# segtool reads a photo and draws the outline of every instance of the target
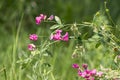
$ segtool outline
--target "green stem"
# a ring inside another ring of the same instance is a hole
[[[2,68],[0,71],[1,74],[2,70],[3,72],[5,68]]]
[[[75,24],[77,26],[89,26],[91,25],[81,24]],[[65,25],[62,26],[70,26],[75,25],[73,24],[67,24]]]
[[[7,78],[6,69],[4,69],[5,80],[7,80]]]
[[[52,72],[51,73],[52,80],[55,80],[55,78]]]
[[[114,26],[116,26],[116,25],[112,19],[110,15],[109,10],[107,7],[107,2],[104,2],[105,11],[110,21],[111,21]]]
[[[58,23],[54,21],[42,21],[46,23],[48,22],[53,23]]]
[[[17,33],[15,39],[15,41],[13,47],[13,52],[12,59],[13,57],[12,66],[11,71],[12,69],[11,73],[12,72],[10,76],[14,76],[14,78],[10,78],[10,80],[16,79],[15,80],[17,79],[16,75],[15,71],[16,72],[15,70],[16,66],[16,54],[18,45],[18,41],[19,37],[18,39],[20,31],[23,17],[23,13],[22,15],[18,26]]]
[[[7,78],[6,69],[4,65],[3,67],[0,71],[0,72],[4,72],[5,80],[7,80]]]

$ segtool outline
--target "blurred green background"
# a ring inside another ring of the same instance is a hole
[[[54,14],[52,15],[56,15],[60,17],[64,23],[72,23],[77,22],[79,23],[85,21],[92,21],[94,14],[99,10],[104,8],[104,1],[106,0],[0,0],[0,71],[1,69],[0,76],[0,80],[5,80],[4,76],[4,72],[1,70],[5,67],[2,66],[5,66],[6,67],[6,71],[8,76],[8,80],[9,80],[10,76],[11,67],[14,60],[13,61],[13,57],[17,57],[15,59],[16,62],[18,60],[19,54],[20,53],[27,51],[27,43],[29,43],[28,36],[31,33],[38,33],[42,35],[45,35],[46,28],[47,30],[49,26],[48,24],[48,27],[44,27],[44,24],[37,26],[35,23],[35,17],[41,13],[49,15]],[[115,23],[119,25],[120,23],[120,0],[107,0],[107,5],[110,10],[111,17],[112,17]],[[20,34],[18,39],[19,39],[17,43],[15,38],[22,14],[24,14],[21,24]],[[65,74],[59,73],[60,74],[62,78],[57,80],[71,80],[63,76],[68,73],[66,72],[62,72]],[[68,66],[64,69],[62,70],[69,69],[71,66],[71,64],[68,64]],[[30,80],[24,77],[21,79],[18,80]],[[69,59],[71,55],[69,53],[67,59]],[[17,67],[14,71],[19,74],[19,72],[16,72],[17,71]],[[25,74],[26,70],[22,73]],[[70,48],[71,50],[71,46],[69,46]],[[58,51],[58,52],[62,53],[59,51]],[[59,64],[62,65],[62,64],[63,63]],[[15,53],[14,55],[12,54]],[[49,31],[48,33],[50,33]],[[62,56],[64,56],[63,54]],[[67,63],[67,61],[65,62]],[[20,66],[16,66],[18,67]],[[64,68],[63,66],[62,68]],[[14,78],[13,80],[15,80]],[[59,59],[58,60],[59,62]]]

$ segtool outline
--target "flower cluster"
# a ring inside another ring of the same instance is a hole
[[[61,36],[62,30],[57,30],[56,29],[55,34],[51,34],[50,39],[53,40],[57,40],[68,41],[69,39],[69,37],[68,32],[64,33],[66,34],[62,36],[62,34]]]
[[[62,30],[57,30],[55,31],[55,34],[51,34],[51,36],[50,36],[50,40],[62,40],[62,41],[68,41],[69,40],[69,35],[68,35],[68,32],[65,33],[64,35],[62,35]],[[52,15],[50,17],[47,18],[47,16],[43,14],[40,14],[39,16],[36,17],[35,21],[36,21],[36,23],[37,25],[40,24],[42,20],[49,20],[50,21],[54,19],[54,16]],[[37,41],[38,40],[38,35],[37,34],[30,34],[29,38],[31,41]],[[34,44],[28,44],[28,50],[32,51],[36,49],[36,46]],[[46,19],[47,18],[47,19]]]
[[[41,21],[46,19],[48,17],[46,16],[47,15],[41,14],[40,15],[36,17],[36,23],[38,26],[41,22]],[[54,16],[52,15],[46,20],[53,20],[54,18]]]
[[[38,25],[42,22],[41,21],[46,19],[47,17],[47,16],[43,14],[39,14],[41,15],[37,16],[35,20],[37,25]],[[30,34],[29,39],[32,41],[37,41],[38,39],[38,35],[36,34]],[[28,50],[32,51],[36,49],[36,46],[33,44],[28,44]],[[46,20],[53,20],[54,18],[54,16],[52,15]]]
[[[83,70],[81,70],[79,65],[77,64],[73,64],[72,67],[78,69],[78,75],[85,79],[86,80],[95,80],[95,77],[102,77],[103,73],[104,72],[97,72],[96,69],[90,70],[88,69],[88,65],[87,64],[83,64],[82,66]]]
[[[38,35],[34,34],[30,34],[29,39],[32,41],[37,41],[38,39]],[[28,44],[28,50],[32,51],[35,50],[36,46],[33,44]]]

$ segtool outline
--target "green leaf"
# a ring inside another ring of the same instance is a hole
[[[55,20],[58,24],[62,24],[60,18],[57,16],[55,16]]]
[[[82,44],[82,40],[80,36],[76,39],[78,39],[78,44]]]
[[[95,48],[98,48],[101,44],[101,42],[98,42],[95,46]]]
[[[59,25],[54,25],[49,28],[51,29],[55,29],[61,26]]]
[[[118,57],[117,55],[114,59],[114,62],[117,63],[117,57]]]
[[[30,53],[34,56],[40,53],[40,51],[39,50],[35,50]]]

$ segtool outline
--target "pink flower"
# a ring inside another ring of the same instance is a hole
[[[84,78],[86,74],[80,70],[78,70],[78,75]]]
[[[68,41],[69,38],[68,33],[67,31],[66,33],[63,37],[62,34],[61,36],[62,30],[57,30],[56,29],[55,34],[51,34],[50,39],[51,40],[59,40]]]
[[[85,69],[87,69],[88,65],[86,64],[82,64],[82,67]]]
[[[31,34],[29,37],[30,40],[37,41],[38,40],[38,36],[35,34]]]
[[[88,65],[87,64],[83,64],[82,67],[85,69],[81,71],[82,70],[78,69],[78,75],[86,80],[95,80],[96,77],[101,77],[103,74],[103,72],[97,72],[96,69],[90,70],[87,69]],[[75,64],[73,64],[73,68],[79,68],[79,65]]]
[[[56,34],[52,35],[54,34],[51,34],[51,40],[61,40],[61,34],[57,33]]]
[[[39,17],[41,17],[41,20],[45,20],[44,19],[46,15],[42,14],[41,13]]]
[[[84,78],[89,79],[90,77],[90,70],[85,70],[82,72],[78,72],[78,75]]]
[[[96,77],[91,75],[91,70],[84,70],[83,72],[79,71],[78,70],[78,75],[86,79],[87,80],[94,80],[94,77]]]
[[[35,50],[36,46],[33,44],[28,44],[28,50],[32,51]]]
[[[36,23],[38,26],[41,22],[41,21],[46,19],[46,15],[42,14],[40,14],[40,15],[36,17]]]
[[[90,80],[95,80],[93,76]]]
[[[96,69],[94,69],[90,71],[90,75],[93,76],[95,76],[97,72]]]
[[[66,33],[63,37],[62,35],[62,40],[64,41],[68,41],[69,40],[69,36],[67,31]]]
[[[55,31],[56,33],[54,35],[52,34],[51,33],[50,40],[61,40],[61,34],[62,30],[57,30]]]
[[[57,30],[54,32],[61,34],[62,30]]]
[[[84,72],[87,72],[85,73],[90,74],[91,70],[84,70]]]
[[[88,74],[85,72],[83,72],[79,75],[84,78],[88,78],[90,76],[85,76]]]
[[[47,19],[49,20],[53,20],[54,18],[54,16],[52,15]]]
[[[41,23],[41,17],[39,16],[37,17],[36,18],[36,23],[37,25]]]
[[[75,68],[79,68],[79,65],[77,64],[73,64],[72,67]]]

